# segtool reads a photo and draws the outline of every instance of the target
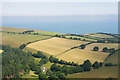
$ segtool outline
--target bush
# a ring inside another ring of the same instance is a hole
[[[102,50],[102,52],[107,52],[108,48],[106,47],[105,46]]]
[[[111,66],[118,66],[116,64],[108,63],[105,64],[106,67]]]
[[[81,46],[80,44],[81,49],[84,49],[86,47],[83,43]]]
[[[95,46],[93,49],[93,51],[98,51],[99,49],[99,47]]]
[[[26,44],[22,44],[19,48],[19,49],[23,49],[25,46],[26,48]]]
[[[82,66],[84,69],[84,71],[90,71],[91,69],[91,62],[88,60],[84,61],[84,62]]]
[[[92,66],[94,69],[98,69],[99,67],[99,63],[97,61],[95,62],[94,63]]]

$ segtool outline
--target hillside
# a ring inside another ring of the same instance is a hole
[[[88,51],[80,49],[75,49],[71,50],[65,53],[58,56],[56,57],[63,60],[73,62],[71,61],[81,64],[86,60],[90,60],[92,64],[93,63],[96,61],[101,62],[103,62],[105,59],[109,54],[109,53],[100,52],[92,51]]]
[[[71,74],[66,77],[70,78],[110,78],[110,77],[114,78],[118,78],[118,67],[114,66],[116,67],[103,67],[89,72],[85,72],[79,73]]]
[[[118,59],[120,58],[118,58],[120,54],[120,52],[118,50],[117,52],[107,58],[104,62],[104,64],[107,63],[117,64],[118,66]]]
[[[105,47],[109,48],[107,49],[113,48],[118,49],[118,43],[93,43],[89,45],[87,45],[85,49],[88,50],[93,50],[94,47],[97,46],[99,47],[99,51],[103,51],[101,50]]]
[[[81,41],[71,40],[62,38],[58,38],[54,37],[54,38],[49,39],[41,41],[40,41],[33,43],[32,43],[26,46],[37,50],[38,50],[42,51],[46,53],[48,53],[52,55],[57,55],[75,46],[78,46],[82,44],[88,43],[89,42]]]
[[[33,30],[35,32],[31,32],[32,34],[37,33],[39,33],[41,35],[47,35],[52,36],[56,34],[63,34],[61,33],[51,32],[39,30],[28,29],[20,28],[8,27],[2,27],[2,31],[1,29],[0,31],[13,32],[23,32],[29,30]]]
[[[18,47],[23,44],[27,44],[26,43],[38,40],[47,39],[52,37],[49,36],[44,36],[40,35],[42,36],[37,35],[23,34],[16,34],[6,33],[2,33],[2,44],[7,45],[9,45],[13,47]],[[0,32],[0,34],[1,34],[1,33]]]
[[[34,60],[35,65],[37,70],[39,71],[39,68],[42,66],[48,69],[48,70],[52,70],[51,67],[59,67],[54,69],[57,70],[54,72],[54,70],[50,73],[53,74],[53,72],[55,75],[53,76],[61,77],[58,75],[62,75],[62,77],[65,77],[66,73],[67,72],[62,71],[65,67],[65,71],[68,70],[68,72],[73,71],[73,73],[67,73],[67,78],[105,78],[112,77],[116,78],[118,74],[118,66],[106,67],[104,65],[98,69],[93,69],[93,67],[90,67],[91,71],[84,71],[83,65],[84,61],[88,60],[92,63],[91,66],[95,61],[102,62],[105,64],[108,63],[118,64],[118,55],[119,53],[117,52],[112,55],[108,57],[108,56],[110,53],[105,52],[101,52],[104,47],[107,47],[108,49],[113,48],[118,49],[118,43],[114,42],[107,42],[107,41],[100,43],[102,42],[96,42],[99,40],[111,40],[118,39],[111,35],[98,33],[86,34],[81,35],[69,34],[65,34],[52,32],[37,30],[32,30],[32,32],[30,32],[31,29],[14,28],[10,27],[2,27],[3,29],[1,33],[0,31],[0,35],[2,35],[2,45],[9,45],[12,47],[20,48],[19,47],[20,45],[25,44],[26,44],[25,48],[21,50],[24,51],[27,53],[29,52],[29,54]],[[34,72],[34,67],[33,69],[29,69],[29,72],[24,75],[23,75],[20,77],[27,78],[38,78],[39,74],[36,73],[40,73],[35,71]],[[95,46],[99,46],[99,50],[97,51],[92,51]],[[80,49],[80,45],[83,45],[81,44],[85,44],[86,47],[84,49]],[[45,74],[48,77],[51,75]],[[53,56],[52,60],[51,58],[50,60],[52,54]],[[0,53],[2,52],[0,49]],[[55,35],[57,34],[58,36]],[[76,38],[78,39],[73,39]],[[39,55],[38,53],[39,50]]]

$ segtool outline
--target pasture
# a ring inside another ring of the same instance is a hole
[[[93,50],[94,47],[97,46],[99,47],[99,51],[102,51],[103,48],[106,47],[109,49],[109,48],[113,48],[118,49],[118,43],[93,43],[91,44],[86,46],[85,50]]]
[[[58,56],[56,57],[58,58],[66,61],[75,62],[76,63],[81,64],[86,60],[90,60],[92,64],[93,63],[96,62],[94,61],[103,62],[105,59],[109,54],[110,53],[101,52],[89,51],[81,49],[73,49],[69,51]]]
[[[32,43],[26,46],[37,50],[39,50],[43,52],[47,53],[51,55],[57,55],[71,48],[71,47],[78,46],[82,44],[89,43],[84,41],[73,40],[61,38],[53,37],[53,38],[45,40],[40,41],[33,43]]]
[[[94,69],[93,71],[85,72],[78,73],[72,74],[70,74],[66,77],[69,78],[110,78],[110,77],[114,78],[118,78],[118,67],[116,66],[112,66],[114,67],[102,67],[98,69]]]
[[[36,41],[34,40],[39,40],[51,38],[50,36],[43,36],[41,35],[42,36],[38,35],[22,34],[12,34],[8,33],[10,34],[6,33],[2,33],[2,44],[5,45],[9,45],[13,47],[17,47],[18,48],[21,44],[25,44],[29,42]],[[1,33],[0,32],[0,34],[1,34]]]

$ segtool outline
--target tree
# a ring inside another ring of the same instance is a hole
[[[98,51],[99,49],[99,47],[95,46],[93,49],[93,51]]]
[[[69,69],[68,68],[65,64],[62,68],[62,72],[65,73],[66,76],[69,72]]]
[[[19,48],[20,49],[22,49],[27,46],[24,44],[22,44]]]
[[[69,38],[72,39],[72,37]]]
[[[115,53],[115,49],[113,48],[107,50],[109,51],[107,52],[111,53]]]
[[[84,61],[84,62],[82,66],[84,69],[84,71],[90,71],[91,69],[91,62],[88,60]]]
[[[100,61],[99,66],[102,67],[103,65],[102,61],[101,63]]]
[[[82,48],[80,49],[84,49],[85,47],[85,45],[83,44],[79,46]]]
[[[106,47],[105,46],[102,50],[102,52],[107,52],[108,48]]]
[[[59,71],[55,73],[57,77],[60,77],[58,78],[62,79],[66,77],[61,73]]]
[[[94,63],[92,66],[94,69],[98,69],[99,67],[99,63],[97,61],[95,62]]]

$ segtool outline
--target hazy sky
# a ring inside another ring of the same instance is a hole
[[[70,16],[87,15],[113,15],[118,14],[118,3],[116,2],[70,2],[72,3],[68,2],[6,2],[2,4],[2,10],[3,14],[1,15],[6,16],[67,16],[65,15]]]

